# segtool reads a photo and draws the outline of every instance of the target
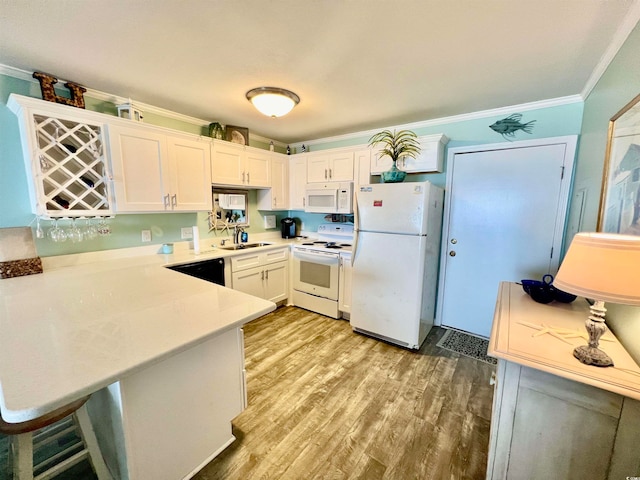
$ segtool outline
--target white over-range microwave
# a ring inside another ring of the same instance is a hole
[[[313,213],[325,213],[348,214],[353,213],[353,182],[330,182],[326,183],[312,183],[306,185],[305,200],[305,211]]]

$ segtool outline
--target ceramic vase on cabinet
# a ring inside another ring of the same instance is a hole
[[[381,173],[381,183],[399,183],[404,181],[407,173],[397,168],[396,161],[393,161],[391,168],[387,171]]]

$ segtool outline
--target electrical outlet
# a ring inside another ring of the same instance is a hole
[[[264,218],[264,227],[265,229],[269,229],[276,228],[276,216],[274,215],[265,215]]]
[[[144,242],[151,242],[151,230],[142,230],[141,235],[141,241]]]
[[[181,230],[181,239],[185,240],[188,239],[192,239],[193,237],[193,228],[191,227],[182,227]]]

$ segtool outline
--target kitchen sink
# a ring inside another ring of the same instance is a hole
[[[225,250],[242,250],[252,248],[265,246],[272,245],[272,243],[259,242],[257,243],[244,243],[233,245],[225,246],[221,246],[218,248]]]

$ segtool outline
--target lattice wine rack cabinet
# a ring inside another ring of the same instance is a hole
[[[112,197],[105,153],[104,123],[100,122],[102,114],[12,94],[7,105],[19,116],[23,150],[28,174],[31,178],[30,190],[32,201],[33,213],[46,218],[92,216],[107,216],[112,214]]]

